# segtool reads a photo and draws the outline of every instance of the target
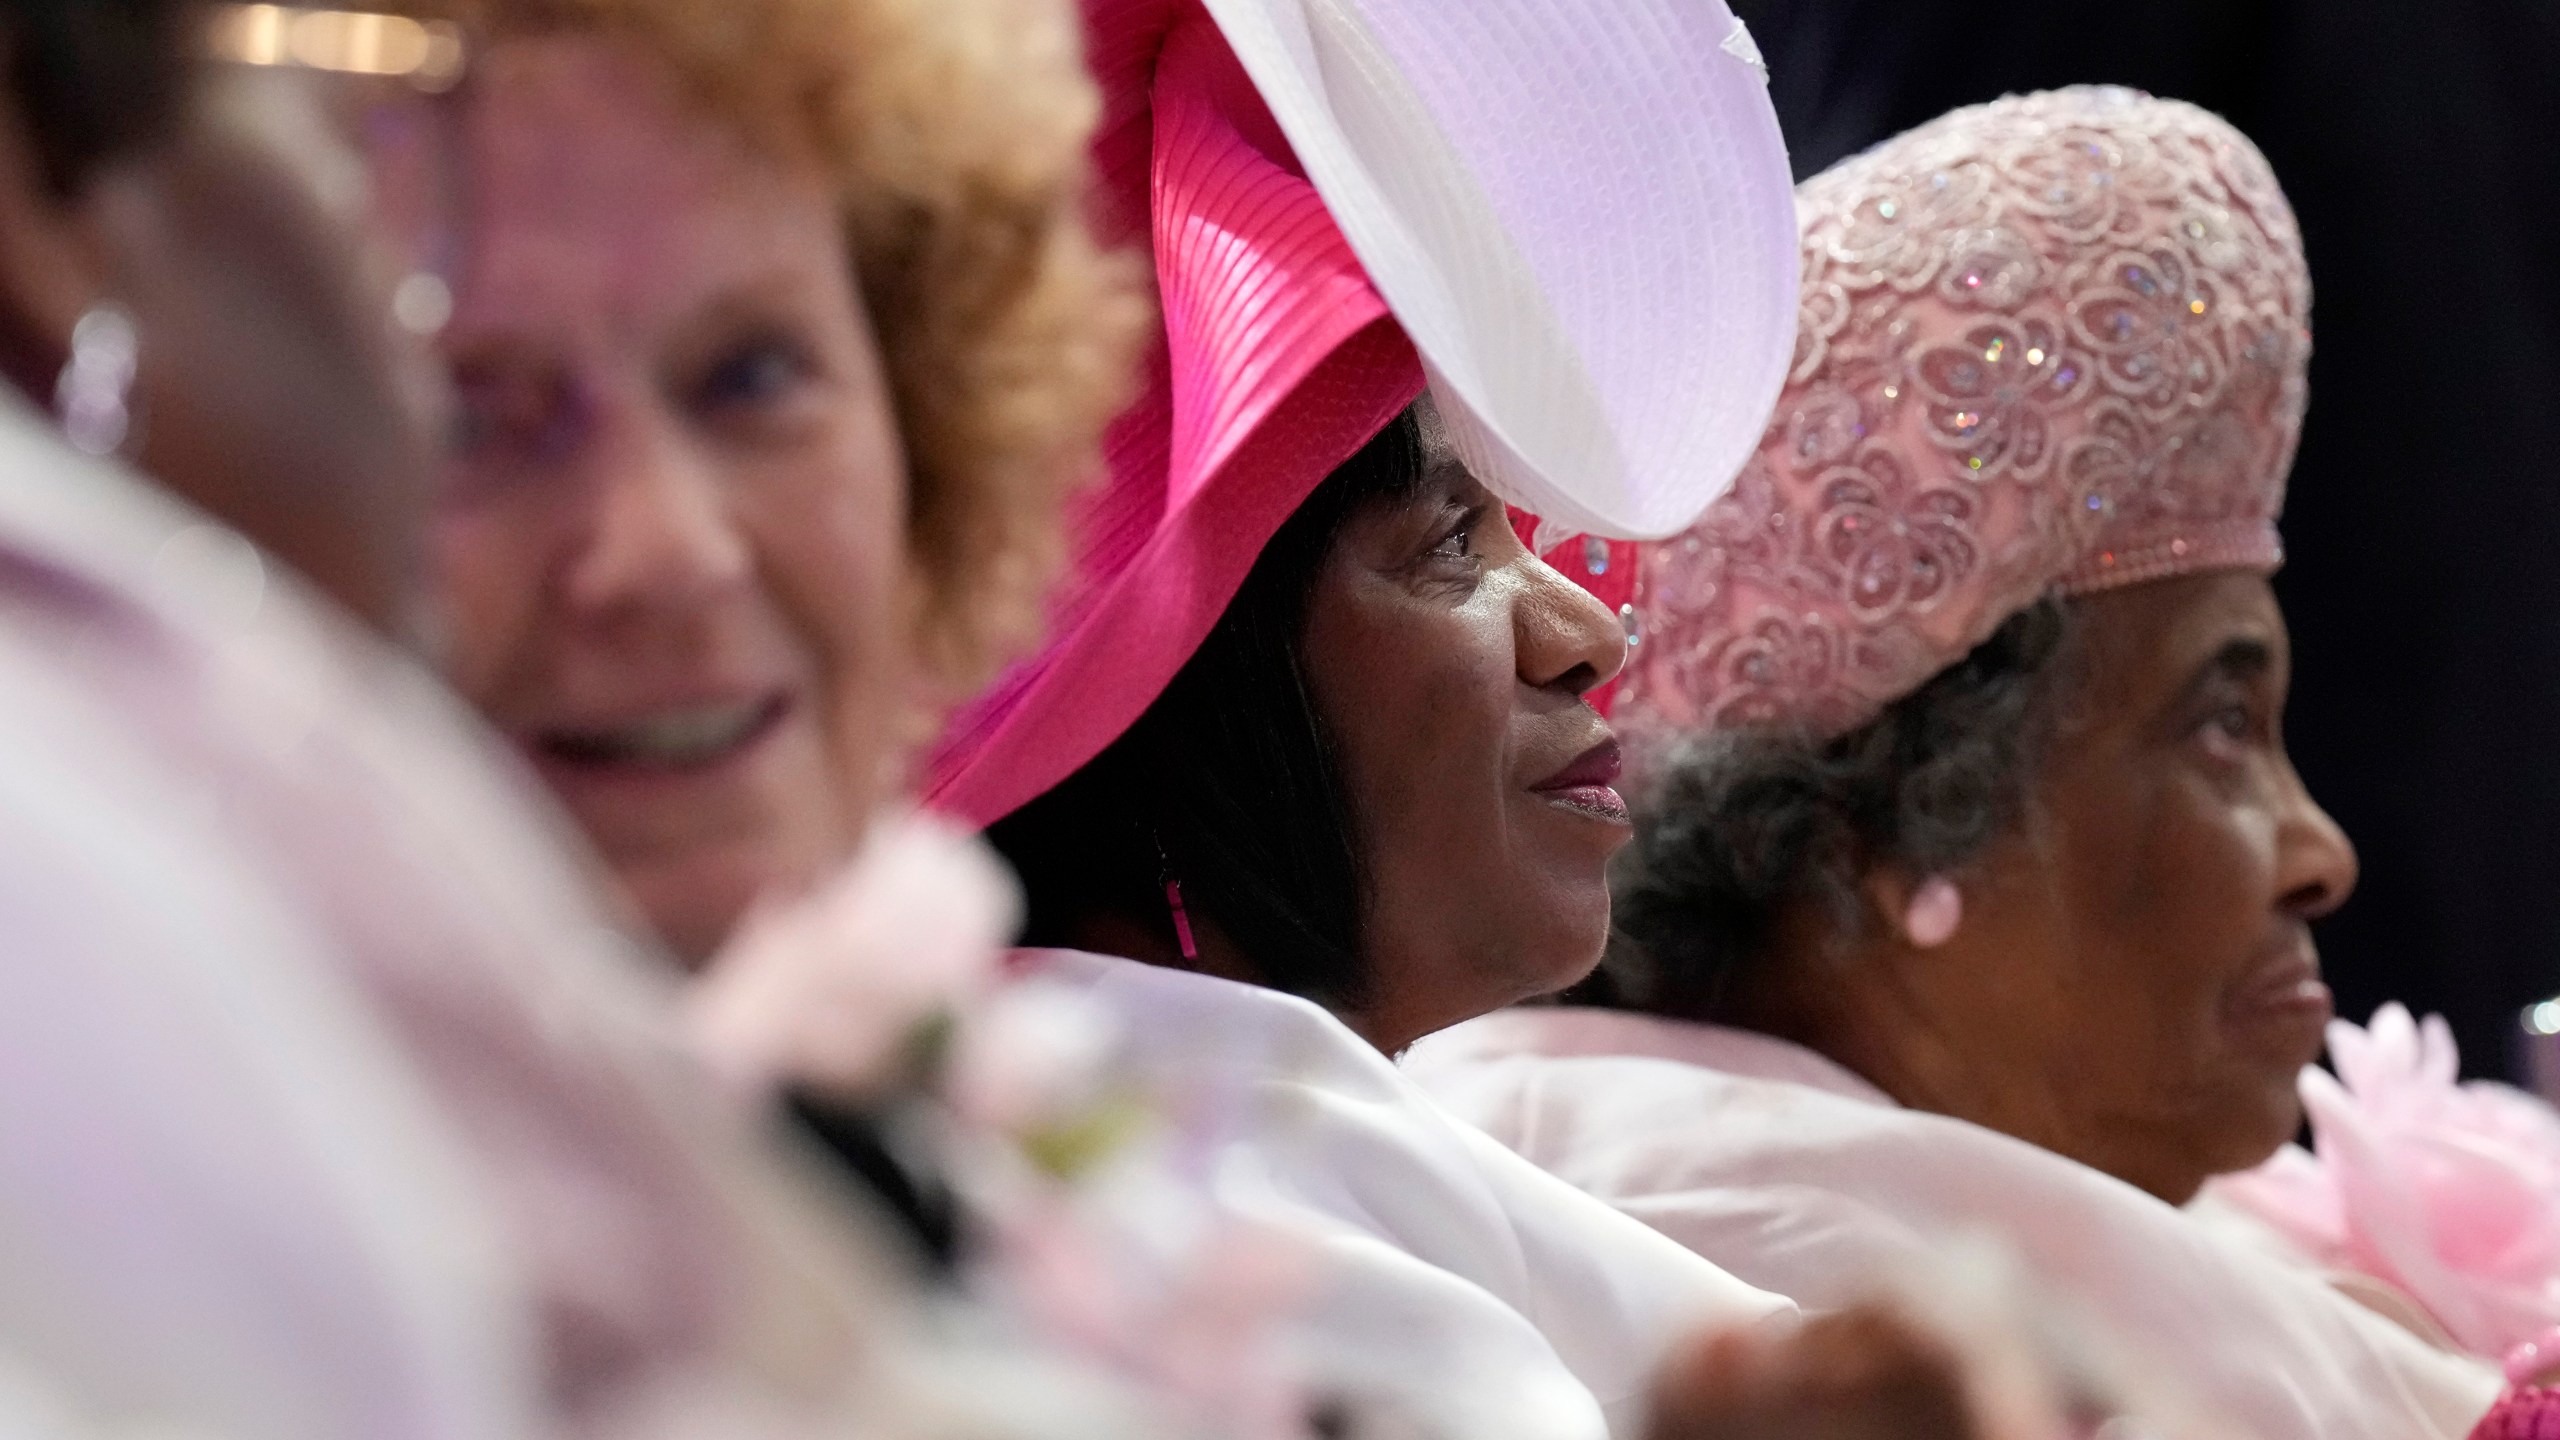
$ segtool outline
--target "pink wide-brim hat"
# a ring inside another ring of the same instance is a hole
[[[1647,549],[1634,610],[1641,641],[1622,681],[1617,711],[1641,769],[1688,736],[1739,725],[1784,725],[1825,737],[1853,730],[1960,658],[2040,595],[2066,596],[2212,570],[2273,571],[2283,558],[2276,527],[2307,401],[2310,282],[2296,222],[2264,158],[2235,128],[2195,106],[2110,87],[2077,87],[1961,109],[1836,166],[1801,187],[1803,310],[1795,366],[1764,438],[1736,484],[1686,533]]]
[[[1029,802],[1094,757],[1142,714],[1209,633],[1272,535],[1320,483],[1431,385],[1456,451],[1492,490],[1565,530],[1634,537],[1675,532],[1725,488],[1756,440],[1792,353],[1796,268],[1791,185],[1756,51],[1720,0],[1619,0],[1605,26],[1575,0],[1084,0],[1089,59],[1106,99],[1095,151],[1105,209],[1151,248],[1165,325],[1143,396],[1106,437],[1108,476],[1072,516],[1072,568],[1052,604],[1052,641],[955,718],[926,767],[925,799],[938,810],[984,825]]]

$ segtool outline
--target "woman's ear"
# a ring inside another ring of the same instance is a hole
[[[1964,896],[1955,879],[1940,873],[1914,877],[1890,866],[1871,871],[1862,885],[1867,899],[1892,935],[1906,947],[1916,950],[1934,950],[1952,941],[1963,920]]]

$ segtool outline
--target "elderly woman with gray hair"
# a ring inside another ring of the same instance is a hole
[[[1439,1097],[1525,1154],[1753,1281],[1817,1309],[1848,1303],[1961,1233],[1990,1231],[2016,1247],[2040,1279],[2222,1415],[2271,1440],[2464,1434],[2498,1395],[2496,1375],[2347,1300],[2314,1272],[2211,1231],[2182,1209],[2209,1177],[2259,1165],[2302,1123],[2295,1087],[2331,1016],[2308,926],[2353,888],[2355,855],[2285,757],[2286,626],[2266,578],[2282,559],[2275,524],[2305,405],[2310,288],[2297,230],[2273,175],[2245,137],[2191,105],[2080,88],[1956,111],[1801,186],[1806,283],[1796,367],[1754,465],[1698,526],[1648,555],[1635,614],[1644,636],[1620,705],[1647,782],[1636,841],[1617,874],[1617,934],[1595,1007],[1512,1010],[1419,1046],[1409,1068]]]

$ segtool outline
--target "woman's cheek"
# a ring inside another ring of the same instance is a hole
[[[743,516],[759,582],[814,669],[832,749],[854,796],[867,799],[892,774],[905,730],[899,712],[920,689],[920,664],[912,632],[916,572],[908,551],[902,488],[875,465],[844,464],[823,451],[781,472],[755,477],[740,489],[759,498]]]
[[[524,667],[529,640],[539,629],[546,556],[528,533],[530,526],[511,527],[473,517],[440,516],[430,531],[429,561],[433,588],[433,643],[438,664],[458,693],[486,712],[500,708],[502,687],[509,672]]]
[[[2206,786],[2191,791],[2167,837],[2172,872],[2162,887],[2163,909],[2155,932],[2164,939],[2175,937],[2175,949],[2153,957],[2164,975],[2189,975],[2199,1003],[2219,1005],[2220,991],[2255,967],[2266,944],[2272,921],[2271,891],[2275,857],[2273,819],[2262,807],[2232,801]]]

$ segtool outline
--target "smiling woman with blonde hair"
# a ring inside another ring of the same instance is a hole
[[[1143,308],[1130,259],[1103,252],[1082,220],[1086,142],[1098,114],[1069,6],[1020,0],[759,0],[530,0],[484,11],[480,21],[499,41],[575,31],[622,41],[671,68],[710,121],[812,170],[838,207],[858,288],[879,348],[909,467],[910,544],[920,564],[921,619],[936,678],[964,692],[1036,632],[1038,599],[1062,543],[1057,504],[1093,471],[1101,425],[1125,402]]]
[[[1026,0],[539,0],[478,11],[488,51],[470,99],[470,150],[479,188],[445,349],[463,391],[467,424],[439,544],[456,683],[513,739],[589,832],[643,910],[691,962],[707,959],[758,897],[802,889],[858,848],[869,816],[899,788],[906,749],[1037,630],[1067,494],[1095,469],[1101,427],[1129,393],[1133,344],[1146,315],[1131,263],[1099,246],[1084,223],[1085,140],[1098,113],[1069,8]]]

